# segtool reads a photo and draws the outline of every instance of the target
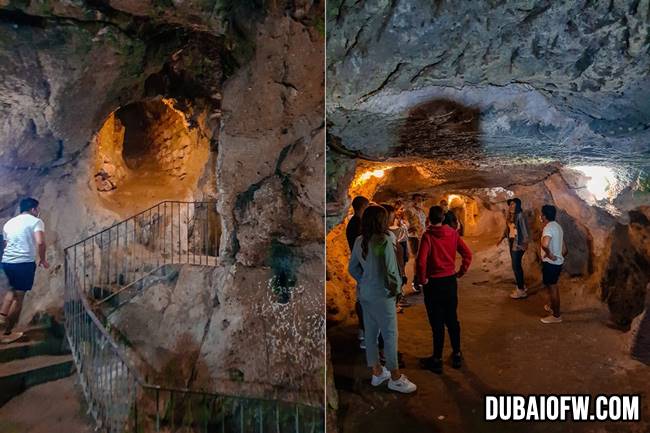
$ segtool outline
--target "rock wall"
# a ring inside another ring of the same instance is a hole
[[[115,113],[111,113],[102,126],[96,135],[95,139],[97,148],[95,162],[95,169],[96,173],[94,176],[96,186],[98,191],[104,192],[113,191],[120,182],[126,177],[126,169],[123,159],[123,148],[125,129],[121,122],[115,117]]]
[[[0,203],[1,224],[15,214],[19,197],[33,196],[39,199],[47,233],[50,270],[38,272],[34,290],[28,295],[22,321],[26,322],[44,311],[59,315],[62,303],[63,251],[64,247],[127,216],[146,203],[132,203],[123,214],[98,202],[95,182],[93,137],[108,116],[119,107],[146,97],[153,89],[150,76],[170,78],[172,65],[188,76],[175,82],[176,88],[157,86],[164,96],[188,98],[186,89],[199,81],[189,70],[214,57],[210,53],[195,63],[187,62],[179,49],[184,46],[189,50],[196,44],[188,33],[168,28],[163,19],[156,16],[138,17],[110,8],[74,3],[53,1],[49,2],[2,2],[0,9],[0,68],[5,78],[0,85],[0,109],[4,121],[0,127],[0,154],[5,182]],[[222,74],[217,71],[213,77],[203,78],[203,85],[219,87]],[[200,114],[209,104],[195,99],[195,114]]]
[[[152,383],[175,387],[254,397],[276,398],[304,403],[322,404],[323,378],[323,348],[322,301],[311,286],[296,287],[289,303],[278,303],[269,281],[271,276],[269,270],[230,266],[207,267],[168,265],[163,275],[146,287],[144,291],[109,316],[113,329],[120,333],[121,339]],[[318,273],[319,263],[304,265],[296,273],[301,284]]]
[[[253,356],[249,350],[236,355],[244,366],[256,364],[260,380],[285,384],[322,402],[324,332],[322,287],[324,212],[322,196],[324,181],[323,70],[323,37],[317,30],[287,17],[268,19],[257,31],[255,59],[228,82],[224,88],[223,121],[217,165],[218,206],[223,222],[221,257],[233,278],[231,284],[251,299],[245,304],[259,308],[251,312],[236,335],[243,347],[264,347],[268,350]]]
[[[223,91],[223,125],[220,136],[216,175],[218,206],[223,224],[219,267],[200,270],[182,268],[178,279],[160,291],[154,286],[114,319],[132,341],[147,342],[148,349],[139,353],[160,380],[173,380],[177,386],[191,384],[215,391],[272,397],[322,404],[324,384],[324,332],[322,287],[324,211],[322,188],[324,181],[324,132],[322,120],[323,80],[322,66],[317,60],[322,58],[322,36],[314,29],[286,17],[269,17],[258,29],[255,55],[251,62],[225,83]],[[153,326],[144,325],[139,318],[143,310],[164,311],[153,316]],[[174,323],[172,333],[154,323]],[[203,295],[196,300],[193,288]],[[304,58],[315,60],[305,64]]]
[[[613,232],[609,255],[606,265],[606,271],[602,277],[602,297],[608,303],[614,323],[626,330],[630,328],[633,319],[644,312],[650,279],[648,268],[650,264],[650,209],[646,206],[630,212],[630,225],[617,224]]]
[[[63,247],[151,205],[146,178],[130,196],[120,196],[121,185],[109,192],[98,192],[95,181],[97,144],[93,138],[111,113],[130,104],[159,97],[175,100],[174,108],[183,114],[189,127],[209,144],[209,152],[189,175],[193,183],[189,189],[170,190],[154,199],[217,200],[221,219],[220,265],[209,270],[182,270],[176,283],[151,293],[159,298],[140,298],[116,321],[128,330],[144,324],[136,318],[167,325],[152,329],[148,339],[132,333],[134,340],[144,345],[143,358],[161,381],[173,381],[175,364],[188,366],[180,380],[199,387],[223,382],[226,391],[322,402],[324,329],[322,314],[323,215],[322,188],[324,182],[323,65],[322,5],[310,1],[265,3],[245,2],[204,2],[112,1],[107,3],[58,1],[22,2],[0,1],[0,70],[4,78],[0,84],[0,151],[5,185],[0,196],[1,223],[14,214],[18,198],[29,195],[39,198],[48,236],[50,271],[39,271],[34,290],[28,295],[22,321],[27,322],[46,312],[60,318],[63,301]]]
[[[645,171],[644,178],[648,177],[649,162],[642,157],[647,148],[650,120],[648,105],[649,77],[648,3],[644,1],[588,2],[575,1],[551,2],[545,0],[521,1],[452,2],[419,0],[407,2],[387,1],[348,2],[339,0],[328,2],[328,108],[329,133],[337,137],[342,148],[376,158],[427,153],[430,157],[441,157],[453,152],[456,159],[492,163],[521,158],[531,161],[561,160],[573,163],[601,163],[614,159],[623,170]],[[426,117],[413,112],[427,106]],[[411,140],[403,141],[405,127]],[[444,134],[454,130],[461,134]]]

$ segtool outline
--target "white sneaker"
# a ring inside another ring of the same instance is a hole
[[[544,306],[544,310],[550,313],[551,313],[552,316],[553,312],[553,311],[550,305],[551,304],[545,304]]]
[[[359,345],[360,349],[365,350],[366,350],[366,347],[365,340],[361,340]]]
[[[399,379],[395,380],[389,379],[388,386],[389,389],[395,391],[403,393],[411,393],[417,390],[417,386],[409,380],[406,376],[402,374]]]
[[[381,385],[382,384],[387,380],[389,380],[391,376],[389,371],[384,367],[382,365],[382,371],[381,375],[377,376],[373,374],[372,377],[371,381],[371,385],[376,387]]]
[[[511,292],[510,297],[513,299],[522,299],[528,297],[527,290],[521,290],[517,288]]]
[[[363,341],[365,338],[365,334],[364,330],[360,329],[358,331],[358,339],[359,341]]]
[[[555,317],[554,315],[550,315],[546,317],[540,319],[542,323],[547,324],[561,323],[562,322],[562,318],[560,317]]]

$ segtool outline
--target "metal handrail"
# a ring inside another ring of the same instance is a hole
[[[107,343],[111,345],[117,356],[122,362],[128,365],[129,364],[128,357],[114,340],[104,325],[93,311],[93,309],[88,300],[85,296],[79,296],[79,299],[84,308],[84,312],[96,326],[98,332],[100,332],[104,338],[106,338]],[[144,385],[147,383],[137,369],[133,369],[132,373],[135,379],[139,384]]]
[[[200,390],[182,389],[148,383],[129,356],[111,334],[102,315],[97,314],[97,309],[129,289],[144,290],[147,278],[168,265],[216,265],[217,245],[211,245],[218,237],[212,230],[209,212],[217,213],[214,202],[194,202],[164,201],[65,248],[65,321],[66,335],[89,409],[99,428],[109,433],[131,433],[172,431],[176,428],[199,432],[320,433],[324,431],[324,413],[322,408],[282,401],[211,393]]]
[[[99,306],[109,301],[115,297],[118,296],[125,291],[131,288],[140,283],[143,279],[148,277],[154,274],[162,268],[162,265],[148,272],[139,278],[134,281],[123,286],[106,297],[96,302],[96,306]]]
[[[81,240],[76,243],[64,248],[64,251],[75,247],[110,230],[116,227],[116,226],[124,224],[127,221],[132,220],[162,205],[169,203],[172,204],[215,204],[216,207],[216,202],[208,201],[183,201],[165,200],[142,211],[138,213],[133,215],[125,220],[121,220],[106,228],[100,231]]]

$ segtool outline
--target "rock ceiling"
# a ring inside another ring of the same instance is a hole
[[[604,165],[636,171],[650,168],[650,10],[649,1],[496,1],[458,3],[423,0],[403,1],[395,0],[379,2],[330,1],[328,7],[327,107],[329,131],[345,149],[373,158],[404,156],[446,157],[487,164],[545,162]]]

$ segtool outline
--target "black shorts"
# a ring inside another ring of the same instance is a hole
[[[7,277],[11,289],[17,291],[28,291],[32,289],[36,270],[36,262],[28,262],[26,263],[2,263],[2,266]]]
[[[558,282],[560,274],[562,269],[562,265],[557,265],[546,262],[543,262],[542,267],[543,280],[543,284],[547,286],[556,284]]]

